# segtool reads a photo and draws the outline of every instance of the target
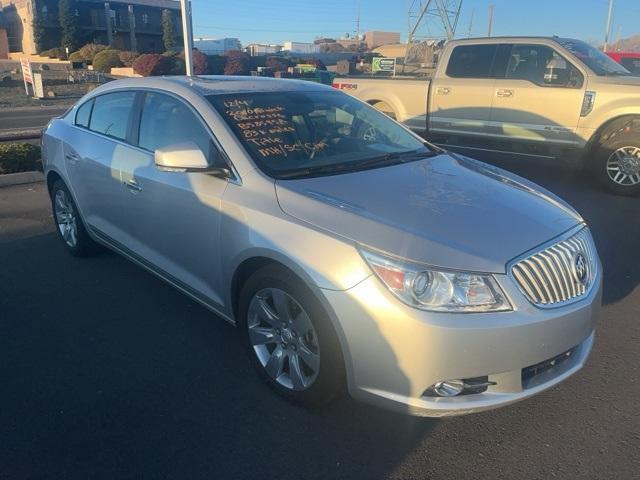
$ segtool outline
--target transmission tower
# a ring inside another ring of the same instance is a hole
[[[404,63],[420,63],[429,47],[434,41],[454,39],[462,6],[463,0],[409,0],[409,5],[407,17],[408,23],[408,44]]]

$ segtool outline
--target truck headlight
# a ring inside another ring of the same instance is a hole
[[[372,270],[391,292],[407,305],[424,310],[443,312],[453,312],[462,313],[511,311],[512,307],[492,275],[455,271],[447,271],[425,267],[365,249],[360,247],[360,252]]]

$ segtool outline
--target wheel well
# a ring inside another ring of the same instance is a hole
[[[51,190],[54,184],[57,180],[62,180],[61,176],[56,172],[52,171],[48,173],[46,178],[47,188],[50,196],[51,194]]]
[[[237,316],[237,312],[240,294],[243,286],[252,274],[260,269],[268,265],[278,265],[289,270],[291,270],[279,261],[266,257],[255,257],[244,260],[237,268],[234,273],[231,284],[231,299],[234,318]]]
[[[605,141],[609,138],[610,132],[614,132],[620,129],[625,128],[636,129],[640,131],[640,115],[626,115],[610,119],[598,128],[589,141],[588,147],[588,151],[592,152],[600,145],[602,141]]]

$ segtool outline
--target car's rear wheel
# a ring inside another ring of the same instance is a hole
[[[278,266],[268,266],[255,273],[245,284],[240,295],[239,308],[239,325],[252,362],[263,379],[277,392],[289,400],[309,406],[323,405],[341,392],[344,381],[342,356],[337,338],[324,309],[302,280],[286,269]]]
[[[100,246],[91,239],[78,212],[76,205],[67,187],[61,180],[57,180],[53,185],[51,189],[51,196],[53,216],[57,231],[67,250],[72,254],[78,256],[87,256],[95,254],[100,250]]]
[[[640,195],[640,132],[622,128],[607,136],[607,140],[603,142],[595,152],[596,156],[594,164],[596,175],[607,190],[618,195]]]

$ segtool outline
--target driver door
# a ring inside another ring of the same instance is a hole
[[[492,134],[514,140],[542,142],[564,146],[578,146],[579,140],[575,133],[578,125],[585,86],[584,74],[549,46],[542,44],[511,44],[511,52],[504,78],[498,78],[495,83],[491,122]]]

